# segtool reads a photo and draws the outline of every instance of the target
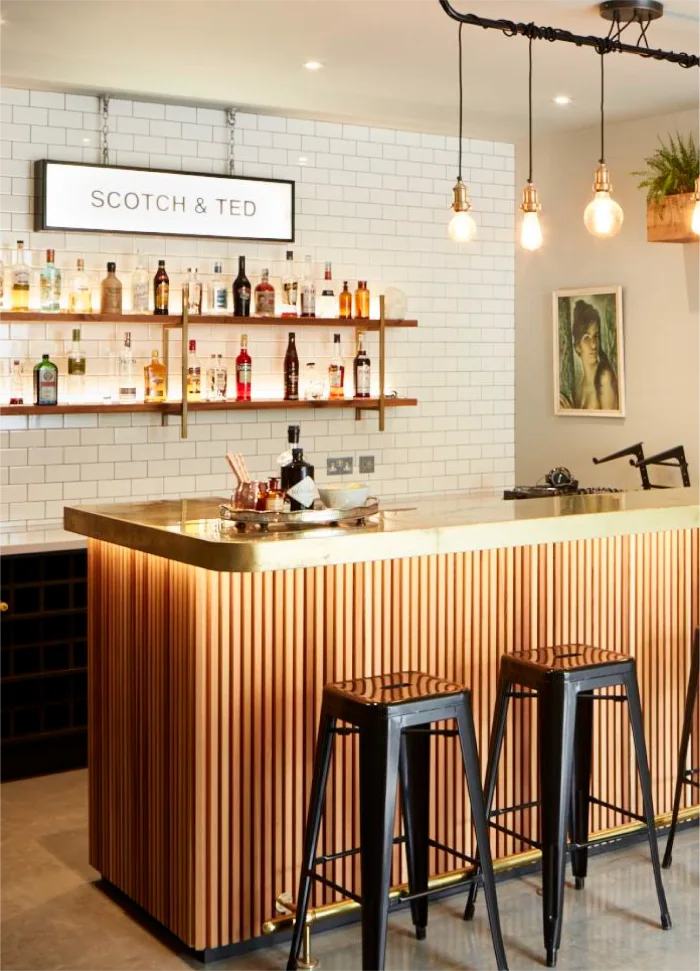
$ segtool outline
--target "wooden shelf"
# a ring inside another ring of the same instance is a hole
[[[232,400],[220,401],[188,402],[188,412],[197,411],[249,411],[254,410],[318,408],[343,408],[365,410],[378,410],[380,402],[378,398],[356,399],[352,397],[338,400],[321,399],[311,400],[287,401],[276,399],[258,399],[248,402],[239,402]],[[74,404],[60,404],[56,406],[16,405],[0,405],[0,415],[18,415],[93,414],[151,412],[167,415],[181,414],[181,401],[173,401],[162,404],[141,403],[127,404],[116,403],[112,404],[97,403]],[[385,408],[417,406],[418,402],[416,398],[386,397]]]
[[[289,327],[351,327],[368,331],[378,330],[380,322],[376,319],[314,318],[288,317],[234,317],[230,315],[189,315],[189,325],[221,325],[247,327],[283,325]],[[179,328],[182,324],[181,314],[162,315],[148,314],[86,314],[52,313],[31,310],[26,312],[12,311],[3,311],[0,316],[3,321],[13,321],[69,323],[151,323],[160,324],[166,328]],[[387,319],[385,323],[387,328],[414,328],[418,326],[417,320],[401,320]]]

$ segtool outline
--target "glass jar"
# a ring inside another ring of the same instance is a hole
[[[308,362],[305,367],[304,374],[304,398],[307,400],[316,400],[323,397],[324,385],[322,378],[317,370],[315,362]]]

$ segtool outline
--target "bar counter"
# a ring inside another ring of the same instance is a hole
[[[499,658],[505,652],[558,643],[583,642],[632,654],[637,660],[657,815],[663,823],[671,808],[691,636],[700,619],[700,511],[697,488],[516,501],[462,497],[398,503],[358,529],[326,528],[289,535],[240,534],[220,527],[216,498],[67,508],[64,526],[88,537],[90,861],[98,871],[198,952],[257,939],[275,912],[276,896],[296,889],[322,687],[330,681],[405,669],[421,670],[471,685],[480,753],[485,761]],[[618,704],[597,705],[592,791],[599,799],[641,811],[625,713]],[[430,836],[470,854],[472,847],[468,802],[454,739],[435,738]],[[536,701],[519,700],[511,711],[496,805],[524,803],[536,798]],[[336,743],[319,853],[332,853],[358,845],[356,752],[351,736]],[[506,834],[491,836],[498,868],[538,856]],[[359,892],[359,859],[350,856],[326,866],[327,877]],[[591,832],[603,834],[629,826],[627,819],[597,804],[591,807]],[[509,818],[508,825],[536,839],[536,810],[526,809]],[[460,862],[434,849],[430,869],[435,875],[455,871]],[[327,913],[339,898],[326,888],[316,890],[313,904]],[[393,884],[405,881],[404,861],[396,847]]]

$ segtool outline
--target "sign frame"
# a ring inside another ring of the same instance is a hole
[[[41,159],[34,162],[35,194],[34,231],[87,233],[192,238],[233,240],[245,240],[264,243],[290,243],[295,241],[295,193],[296,181],[287,179],[263,178],[216,173],[198,172],[120,165],[110,165],[49,159]],[[46,168],[48,164],[88,168],[111,169],[173,175],[226,179],[234,178],[244,182],[284,184],[289,185],[291,194],[291,236],[274,237],[215,235],[208,233],[182,233],[142,230],[97,229],[60,226],[46,223]]]

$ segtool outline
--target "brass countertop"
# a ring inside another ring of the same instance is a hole
[[[360,528],[320,528],[291,533],[238,532],[229,527],[220,528],[217,497],[89,506],[66,507],[64,517],[65,528],[83,535],[212,570],[228,572],[251,572],[374,561],[414,556],[540,544],[561,541],[691,528],[700,526],[699,489],[690,488],[509,501],[466,494],[442,498],[387,503],[385,509]]]

